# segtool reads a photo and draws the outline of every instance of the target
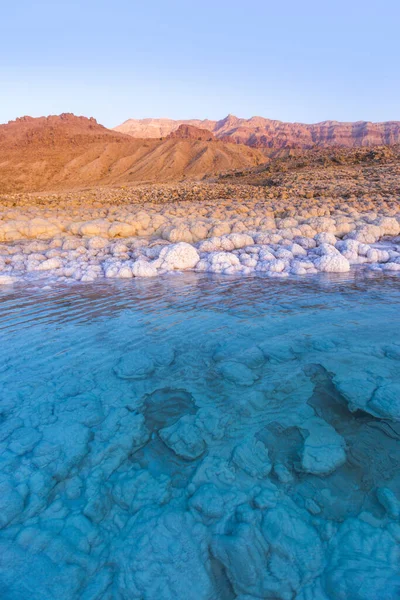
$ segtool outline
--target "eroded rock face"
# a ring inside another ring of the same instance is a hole
[[[185,139],[192,139],[212,141],[215,140],[215,137],[211,131],[193,125],[185,124],[181,124],[177,129],[173,131],[168,135],[168,139],[174,139],[178,138]]]
[[[353,147],[400,143],[400,122],[372,123],[368,122],[344,123],[329,121],[313,124],[286,123],[259,117],[253,117],[249,119],[239,118],[231,115],[219,121],[199,120],[182,121],[169,119],[146,119],[140,120],[130,119],[115,128],[115,130],[136,137],[160,137],[168,133],[170,137],[181,137],[188,131],[208,130],[218,137],[227,141],[232,141],[258,147],[278,148],[310,148],[315,145],[324,147],[334,145]]]

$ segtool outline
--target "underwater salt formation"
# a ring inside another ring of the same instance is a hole
[[[0,595],[1,599],[168,600],[348,600],[393,600],[400,595],[400,420],[398,405],[400,352],[399,291],[397,280],[374,274],[349,280],[306,279],[302,285],[288,281],[220,277],[187,273],[178,278],[157,278],[63,287],[44,292],[26,286],[2,287],[0,321]]]

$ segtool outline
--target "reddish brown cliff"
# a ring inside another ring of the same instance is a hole
[[[168,139],[180,138],[181,139],[194,139],[208,141],[213,141],[216,139],[213,133],[209,130],[198,127],[191,125],[185,124],[181,124],[177,129],[173,131],[168,135]]]
[[[119,126],[114,130],[136,137],[159,137],[167,135],[176,130],[183,125],[209,130],[216,138],[259,148],[283,149],[298,148],[305,149],[316,147],[342,146],[347,147],[366,147],[400,143],[400,121],[394,121],[379,123],[363,122],[346,123],[334,121],[326,121],[314,124],[289,123],[257,117],[253,117],[249,119],[241,119],[229,114],[225,119],[219,121],[199,120],[177,121],[165,119],[151,119],[137,120],[131,119]]]

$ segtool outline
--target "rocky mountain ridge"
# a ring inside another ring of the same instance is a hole
[[[135,139],[128,135],[105,128],[92,118],[80,117],[70,114],[36,118],[24,117],[0,126],[0,192],[53,190],[84,187],[90,185],[123,185],[131,183],[157,183],[190,179],[198,179],[232,169],[240,169],[260,164],[267,159],[262,151],[241,145],[211,141],[213,134],[197,128],[185,128],[172,139]]]
[[[377,145],[389,145],[400,143],[400,121],[392,121],[377,123],[363,121],[355,122],[339,122],[330,120],[314,124],[290,123],[258,117],[243,119],[230,114],[223,119],[216,121],[194,119],[190,120],[155,119],[130,119],[113,129],[117,132],[127,134],[133,137],[164,137],[175,131],[182,125],[192,126],[212,132],[216,138],[247,145],[251,147],[275,149],[308,149],[316,147],[342,146],[347,147],[371,147]]]
[[[168,134],[167,139],[193,139],[209,141],[214,141],[217,139],[211,131],[196,126],[185,124],[181,124],[177,129]]]

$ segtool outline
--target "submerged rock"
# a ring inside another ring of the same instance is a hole
[[[189,414],[194,414],[196,411],[195,401],[192,395],[187,391],[178,389],[164,388],[145,396],[143,400],[144,408],[144,413],[149,429],[157,429],[172,425],[177,422],[180,417]]]
[[[150,376],[155,369],[155,364],[151,357],[139,350],[134,350],[123,355],[119,360],[114,369],[115,374],[122,379],[144,379]]]
[[[306,431],[304,445],[301,454],[301,467],[305,472],[312,473],[316,475],[327,475],[346,462],[345,440],[327,423],[321,419],[313,418],[303,423],[302,427]]]
[[[231,460],[236,466],[252,477],[263,478],[267,476],[270,472],[272,467],[269,457],[268,449],[267,449],[262,441],[253,438],[246,439],[234,449]]]
[[[243,386],[250,386],[256,381],[257,377],[246,365],[239,362],[230,361],[226,361],[218,364],[217,369],[218,374],[224,379],[232,383]]]
[[[384,418],[385,417],[395,421],[400,422],[400,382],[389,382],[377,388],[368,404],[368,409],[377,415]]]

